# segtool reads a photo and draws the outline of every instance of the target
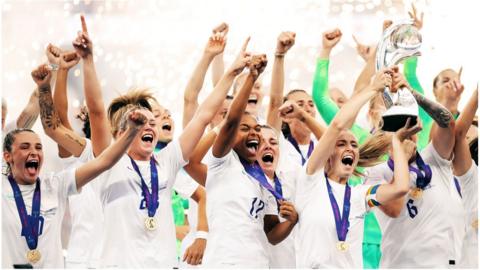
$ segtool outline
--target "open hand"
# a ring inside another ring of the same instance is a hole
[[[183,261],[186,261],[188,264],[193,265],[197,265],[202,263],[202,259],[206,246],[207,239],[197,238],[187,249],[184,254]]]

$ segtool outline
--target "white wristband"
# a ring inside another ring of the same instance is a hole
[[[197,231],[196,234],[196,239],[200,238],[203,239],[207,239],[208,236],[208,232],[206,231]]]

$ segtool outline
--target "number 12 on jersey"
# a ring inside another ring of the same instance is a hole
[[[258,213],[265,208],[265,204],[260,198],[254,197],[252,201],[250,211],[250,215],[256,219],[258,218]]]

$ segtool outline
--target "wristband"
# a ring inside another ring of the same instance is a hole
[[[197,231],[196,234],[196,239],[204,239],[206,240],[208,236],[208,232],[206,231]]]

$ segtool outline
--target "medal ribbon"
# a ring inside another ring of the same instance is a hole
[[[43,217],[40,216],[41,193],[40,190],[40,180],[41,179],[37,178],[34,193],[32,200],[32,208],[31,215],[28,215],[25,204],[23,199],[22,194],[18,185],[11,174],[8,177],[8,179],[12,188],[14,196],[22,227],[21,235],[25,237],[28,246],[31,251],[37,248],[38,240],[38,236],[42,234],[43,228]]]
[[[457,178],[455,176],[454,179],[455,186],[460,197],[462,198],[461,189],[461,187]]]
[[[308,158],[309,158],[313,151],[314,147],[313,141],[311,140],[310,139],[309,148],[307,154],[307,158],[304,157],[302,153],[296,140],[290,135],[288,137],[287,135],[287,140],[293,145],[296,150],[300,155],[302,159],[302,164],[303,166]]]
[[[142,195],[144,198],[146,206],[148,210],[148,216],[153,218],[159,205],[158,188],[158,174],[156,166],[155,160],[152,155],[150,161],[151,183],[152,190],[151,194],[142,176],[138,166],[132,158],[130,157],[131,162],[133,167],[137,173],[140,177],[141,181]]]
[[[416,156],[416,163],[418,167],[418,168],[412,167],[414,166],[409,165],[409,171],[414,172],[416,175],[416,187],[417,187],[423,190],[430,182],[432,177],[432,171],[429,165],[425,163],[419,153],[417,151]],[[388,164],[389,167],[393,172],[394,168],[394,161],[390,158],[389,157]]]
[[[345,241],[349,228],[349,221],[350,205],[351,189],[347,182],[346,184],[344,196],[343,212],[341,217],[340,215],[339,206],[338,206],[326,173],[325,174],[326,184],[333,213],[335,220],[336,229],[337,235],[339,241]]]
[[[279,179],[278,179],[275,174],[274,180],[275,184],[275,188],[272,187],[268,181],[262,169],[256,160],[254,163],[249,163],[245,160],[240,157],[239,158],[246,172],[260,183],[260,185],[266,189],[278,200],[284,200],[281,185]]]

